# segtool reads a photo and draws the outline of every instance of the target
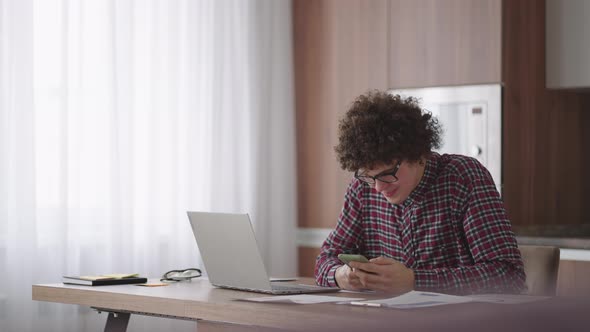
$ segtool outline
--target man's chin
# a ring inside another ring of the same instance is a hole
[[[400,196],[399,193],[396,193],[396,194],[390,197],[384,196],[389,203],[394,204],[396,205],[401,204],[407,199],[407,196]]]
[[[396,204],[396,205],[401,203],[401,200],[399,198],[395,197],[386,197],[386,200],[392,204]]]

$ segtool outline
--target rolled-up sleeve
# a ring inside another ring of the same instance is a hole
[[[358,248],[359,244],[362,240],[361,213],[362,207],[358,194],[360,184],[354,180],[348,187],[343,207],[338,220],[337,225],[324,242],[321,248],[320,253],[316,260],[315,273],[316,283],[321,286],[336,287],[338,286],[335,279],[335,272],[337,268],[343,265],[337,257],[340,253],[358,253]]]

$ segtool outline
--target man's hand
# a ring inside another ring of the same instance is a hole
[[[406,292],[414,289],[414,274],[413,270],[406,267],[401,263],[393,259],[384,257],[379,257],[371,259],[369,263],[351,262],[349,264],[353,269],[355,277],[359,279],[361,286],[359,287],[373,290],[400,293]]]
[[[343,265],[336,269],[335,278],[337,283],[340,288],[350,290],[359,290],[363,288],[363,286],[360,281],[359,277],[358,277],[353,269],[346,265]]]

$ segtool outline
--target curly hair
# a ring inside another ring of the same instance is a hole
[[[335,149],[339,163],[343,169],[350,171],[356,171],[362,168],[370,169],[381,164],[386,164],[398,160],[418,161],[423,156],[440,147],[442,129],[437,119],[430,113],[421,109],[417,99],[413,97],[404,98],[381,91],[372,91],[357,98],[339,123],[339,142]]]

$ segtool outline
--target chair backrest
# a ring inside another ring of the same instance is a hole
[[[528,289],[528,295],[554,296],[556,293],[556,287],[560,256],[559,248],[550,246],[519,245],[524,265],[526,276],[526,282]]]

